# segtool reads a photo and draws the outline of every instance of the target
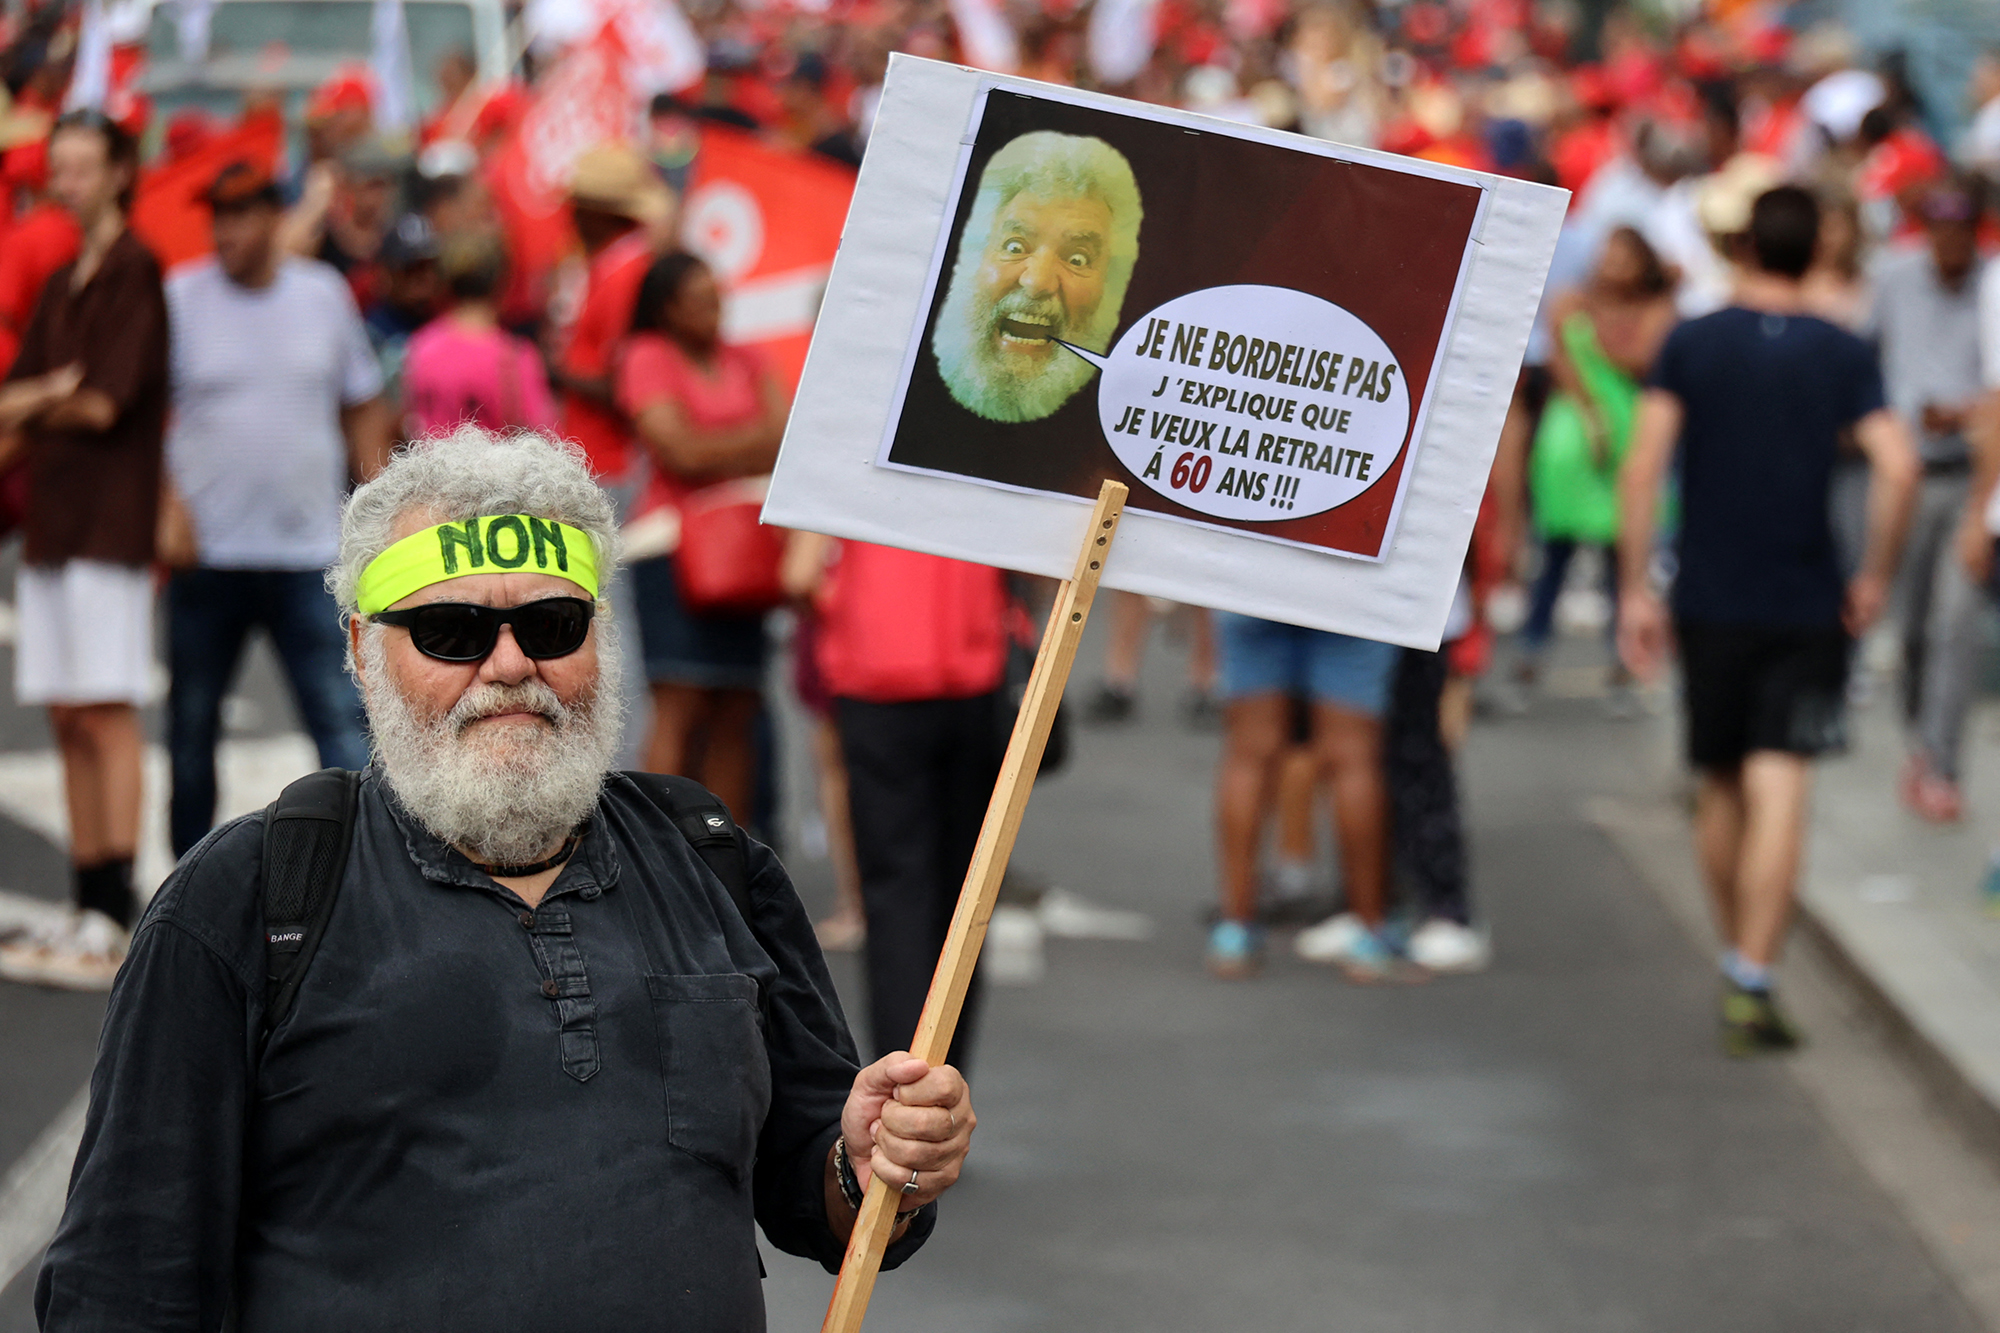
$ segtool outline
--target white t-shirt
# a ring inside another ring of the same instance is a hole
[[[382,378],[349,289],[335,269],[313,260],[286,259],[270,286],[256,290],[234,284],[212,260],[175,273],[165,285],[169,312],[172,408],[166,448],[173,481],[193,514],[203,566],[226,568],[301,569],[324,567],[337,554],[339,513],[350,471],[338,412],[381,394]]]

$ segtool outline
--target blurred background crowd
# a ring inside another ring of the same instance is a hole
[[[2000,14],[1907,4],[1533,0],[769,0],[12,0],[0,21],[0,364],[24,346],[50,276],[90,249],[90,182],[63,184],[60,125],[87,128],[119,217],[165,275],[174,351],[158,529],[115,559],[176,569],[167,600],[174,851],[183,853],[214,821],[217,720],[247,634],[261,625],[277,644],[324,762],[360,764],[366,746],[340,664],[317,583],[341,489],[376,469],[395,443],[462,422],[553,430],[578,442],[623,509],[631,570],[613,594],[636,620],[633,762],[703,777],[751,824],[771,829],[768,609],[803,604],[793,685],[814,713],[826,831],[845,890],[825,938],[849,946],[895,914],[860,909],[863,880],[902,903],[950,900],[996,755],[985,712],[869,714],[866,706],[1003,694],[1033,625],[1002,575],[742,531],[778,442],[893,52],[945,59],[1559,186],[1572,192],[1566,224],[1468,569],[1467,603],[1443,658],[1406,671],[1415,718],[1389,719],[1387,788],[1342,807],[1343,773],[1383,763],[1374,730],[1350,754],[1301,758],[1275,800],[1296,816],[1267,876],[1254,867],[1265,799],[1250,779],[1244,855],[1226,854],[1224,919],[1249,913],[1261,877],[1279,890],[1308,877],[1314,783],[1332,782],[1345,861],[1381,860],[1385,820],[1415,829],[1454,803],[1445,748],[1476,701],[1506,712],[1531,708],[1543,649],[1563,618],[1608,625],[1616,477],[1644,372],[1675,322],[1725,305],[1754,199],[1787,180],[1818,194],[1825,228],[1807,285],[1817,312],[1881,340],[1892,400],[1922,430],[1929,490],[1902,601],[1913,744],[1901,796],[1926,819],[1958,819],[1957,752],[1982,600],[1945,571],[1973,471],[1965,429],[1981,385],[1976,266],[2000,236],[1984,196],[2000,144]],[[82,904],[129,919],[136,829],[134,784],[102,775],[135,766],[141,736],[37,686],[20,700],[57,706]],[[1438,883],[1407,954],[1438,971],[1483,966],[1460,850],[1431,858]],[[1086,716],[1107,725],[1129,718],[1152,606],[1114,600],[1110,650]],[[27,527],[30,566],[89,552],[36,545],[30,450],[0,472],[0,523]],[[944,924],[928,906],[883,1012],[911,1007]],[[965,627],[927,658],[895,635],[912,618]],[[1197,652],[1188,717],[1216,717],[1212,660]],[[1356,923],[1343,913],[1319,951],[1350,962]],[[1836,502],[1858,544],[1865,468]],[[917,826],[945,829],[913,863],[890,863]],[[1960,663],[1921,699],[1924,662]],[[325,364],[294,384],[280,372],[311,353]],[[84,942],[102,981],[118,950]],[[704,588],[696,555],[714,551],[720,568]],[[154,526],[143,507],[105,521]],[[292,293],[254,311],[244,293]],[[1607,652],[1616,708],[1627,683]],[[95,513],[90,484],[65,503]]]

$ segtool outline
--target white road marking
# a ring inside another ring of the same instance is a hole
[[[218,748],[218,820],[225,820],[267,805],[289,780],[319,767],[311,740],[299,732],[261,739],[224,741]],[[0,814],[40,833],[60,847],[67,845],[67,825],[59,758],[53,749],[0,754]],[[167,758],[162,746],[147,747],[140,851],[134,877],[142,895],[148,897],[174,866],[167,829],[167,808],[170,785]]]
[[[8,1285],[45,1250],[62,1216],[69,1176],[79,1144],[88,1103],[88,1086],[84,1087],[74,1097],[0,1181],[0,1289]]]

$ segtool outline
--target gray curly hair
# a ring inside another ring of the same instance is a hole
[[[364,569],[396,540],[397,523],[412,511],[423,511],[439,523],[514,513],[526,513],[566,523],[588,533],[595,549],[602,593],[620,556],[620,544],[613,507],[593,480],[580,447],[529,431],[497,434],[467,423],[444,435],[418,440],[398,450],[380,474],[354,490],[342,509],[339,555],[326,574],[327,584],[345,615],[357,612],[357,587]]]

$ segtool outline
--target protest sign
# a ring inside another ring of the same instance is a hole
[[[767,522],[1063,578],[910,1051],[933,1064],[945,1059],[1067,675],[1099,584],[1426,648],[1438,644],[1566,202],[1563,191],[898,55],[893,61],[765,508]],[[822,1333],[857,1333],[895,1220],[892,1188],[879,1176],[867,1188]]]
[[[1118,556],[1103,573],[1107,586],[1429,648],[1438,643],[1563,211],[1560,190],[938,63],[895,58],[765,513],[770,522],[1055,576],[1068,572],[1081,513],[1107,478],[1132,488]]]

